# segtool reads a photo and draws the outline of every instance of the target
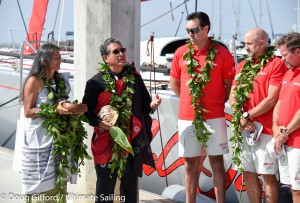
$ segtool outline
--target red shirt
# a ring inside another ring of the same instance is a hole
[[[206,95],[201,98],[201,103],[203,104],[203,108],[207,110],[208,112],[204,114],[206,120],[209,119],[224,117],[224,112],[225,88],[223,80],[226,79],[233,79],[235,71],[234,66],[234,61],[232,56],[227,49],[220,45],[215,45],[214,48],[218,50],[218,52],[215,57],[215,61],[213,64],[214,69],[210,71],[210,75],[211,81],[206,84],[203,93]],[[192,99],[192,95],[190,93],[189,86],[185,84],[191,77],[187,72],[187,68],[186,61],[182,59],[184,54],[189,51],[188,45],[183,45],[176,50],[171,67],[171,71],[170,76],[176,79],[179,79],[181,84],[180,87],[179,119],[186,120],[193,120],[195,119],[193,108],[191,103]],[[204,67],[206,63],[205,58],[207,55],[206,53],[210,45],[210,42],[204,50],[200,50],[194,45],[194,59],[196,59],[200,65],[197,67],[196,71],[200,72],[202,67]]]
[[[300,108],[300,68],[297,68],[292,70],[288,70],[283,79],[282,86],[279,97],[280,103],[278,114],[278,124],[281,126],[287,126],[292,119],[296,113]],[[296,148],[300,148],[300,128],[298,128],[298,129],[290,134],[286,144],[289,146]]]
[[[244,106],[244,111],[248,111],[258,105],[261,101],[267,97],[269,85],[277,86],[280,87],[281,85],[282,79],[287,69],[284,63],[281,59],[275,57],[269,60],[268,64],[259,72],[257,78],[253,82],[253,92],[249,93],[249,97],[248,101]],[[263,114],[252,119],[252,121],[257,121],[261,123],[263,127],[262,133],[273,135],[272,128],[272,120],[273,108],[267,112]],[[238,65],[237,70],[237,75],[241,70],[245,63],[245,60]],[[235,79],[233,82],[233,86],[237,86],[237,82]]]

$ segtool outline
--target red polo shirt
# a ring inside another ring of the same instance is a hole
[[[296,113],[300,108],[300,68],[297,68],[292,70],[288,70],[283,79],[282,86],[279,97],[280,103],[278,115],[278,124],[281,126],[287,126],[292,119]],[[286,144],[291,147],[298,148],[300,148],[300,128],[297,129],[297,130],[290,134]]]
[[[260,103],[263,99],[267,97],[269,85],[277,86],[280,87],[281,85],[282,79],[287,69],[283,61],[277,57],[273,57],[275,58],[269,60],[268,64],[259,72],[257,78],[253,82],[253,92],[249,94],[248,102],[244,106],[244,110],[249,111]],[[273,108],[265,113],[252,119],[252,121],[257,121],[261,123],[264,128],[263,129],[262,133],[273,135],[272,128],[272,120]],[[245,60],[238,65],[237,70],[237,74],[240,73],[245,63]],[[233,86],[237,86],[237,82],[235,79],[233,82]]]
[[[203,108],[207,110],[208,112],[204,114],[206,120],[209,119],[224,117],[224,109],[225,89],[223,79],[233,79],[235,71],[234,66],[234,61],[232,56],[227,49],[220,45],[215,45],[214,48],[218,50],[218,52],[215,57],[215,61],[213,64],[214,69],[210,71],[210,75],[211,81],[206,84],[203,93],[206,95],[201,98],[201,103],[203,104]],[[189,51],[186,44],[178,48],[175,52],[171,68],[170,76],[181,81],[180,90],[179,119],[186,120],[193,120],[195,119],[193,108],[191,103],[192,99],[192,95],[190,93],[189,86],[185,84],[191,77],[187,72],[187,68],[186,61],[182,59],[184,54]],[[205,58],[207,55],[206,53],[210,45],[210,42],[204,50],[200,50],[194,45],[194,59],[196,59],[200,65],[197,67],[196,71],[201,72],[201,67],[204,67],[206,63]]]

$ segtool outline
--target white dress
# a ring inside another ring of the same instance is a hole
[[[36,118],[26,118],[24,125],[25,129],[25,133],[24,140],[22,146],[22,159],[21,163],[22,173],[22,189],[24,194],[31,194],[44,192],[50,190],[54,188],[56,183],[56,170],[58,162],[59,157],[51,155],[54,150],[53,145],[53,140],[52,136],[47,135],[46,131],[42,125],[44,120],[38,117]],[[51,103],[47,99],[48,92],[45,87],[37,96],[37,98],[35,106],[38,107],[42,102],[47,103]],[[70,86],[67,78],[63,76],[66,82],[66,92],[69,93],[70,91]],[[68,177],[69,181],[74,182],[74,177]],[[76,183],[76,176],[75,181]]]

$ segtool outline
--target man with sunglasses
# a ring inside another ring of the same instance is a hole
[[[300,202],[300,33],[294,32],[282,36],[277,42],[277,45],[282,56],[282,59],[288,67],[288,70],[283,78],[282,85],[279,95],[279,99],[273,111],[273,128],[275,141],[274,146],[276,153],[280,154],[279,159],[280,182],[289,185],[291,189],[293,198],[293,202]]]
[[[138,177],[142,177],[142,165],[144,164],[155,167],[150,144],[152,137],[151,128],[152,120],[149,114],[161,104],[161,98],[157,95],[152,99],[139,73],[136,72],[135,68],[126,63],[126,50],[118,39],[112,38],[108,38],[100,47],[101,56],[104,62],[101,69],[106,71],[100,71],[87,82],[82,103],[87,104],[88,110],[85,114],[89,120],[89,124],[94,127],[91,147],[97,176],[96,191],[97,202],[107,202],[112,203],[115,198],[114,191],[117,179],[120,175],[117,172],[122,166],[115,162],[117,169],[112,172],[111,165],[114,160],[112,157],[117,156],[121,159],[126,158],[125,171],[121,172],[120,198],[123,202],[138,203]],[[120,151],[117,155],[112,153],[120,148],[112,139],[110,128],[112,125],[116,125],[122,129],[131,145],[134,152],[134,156],[129,153]],[[119,114],[115,124],[107,120]],[[99,112],[105,111],[104,116],[97,116]],[[107,108],[108,105],[113,108]]]
[[[233,57],[227,49],[211,40],[213,39],[207,36],[210,29],[210,21],[208,15],[202,12],[195,12],[188,15],[186,19],[187,21],[186,29],[192,44],[192,51],[188,44],[179,47],[176,51],[172,62],[170,83],[173,91],[180,99],[178,120],[179,142],[179,156],[184,157],[185,163],[185,177],[186,199],[187,203],[196,203],[196,189],[198,185],[199,177],[198,169],[200,161],[200,156],[204,156],[208,155],[213,174],[214,189],[217,202],[225,202],[225,173],[223,155],[229,152],[228,145],[224,109],[225,103],[228,99],[232,81],[235,73]],[[195,136],[193,122],[196,112],[194,112],[192,104],[193,96],[190,91],[189,87],[186,83],[191,80],[191,76],[188,72],[188,66],[186,58],[184,57],[187,52],[193,52],[192,59],[196,60],[198,64],[193,71],[200,73],[204,72],[203,68],[207,63],[211,63],[213,69],[208,72],[209,81],[204,86],[201,93],[195,94],[205,94],[201,98],[200,102],[207,111],[204,115],[204,124],[211,134],[207,142],[205,150],[201,150],[202,145]],[[207,56],[211,54],[215,55],[213,62],[207,61]]]

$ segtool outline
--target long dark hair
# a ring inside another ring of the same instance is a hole
[[[23,85],[22,91],[20,93],[20,102],[23,102],[24,96],[24,88],[28,80],[31,76],[35,76],[41,79],[42,80],[46,79],[47,75],[48,77],[50,73],[50,61],[52,57],[55,50],[60,50],[58,46],[55,45],[50,43],[46,43],[41,46],[36,55],[33,63],[29,73]]]

